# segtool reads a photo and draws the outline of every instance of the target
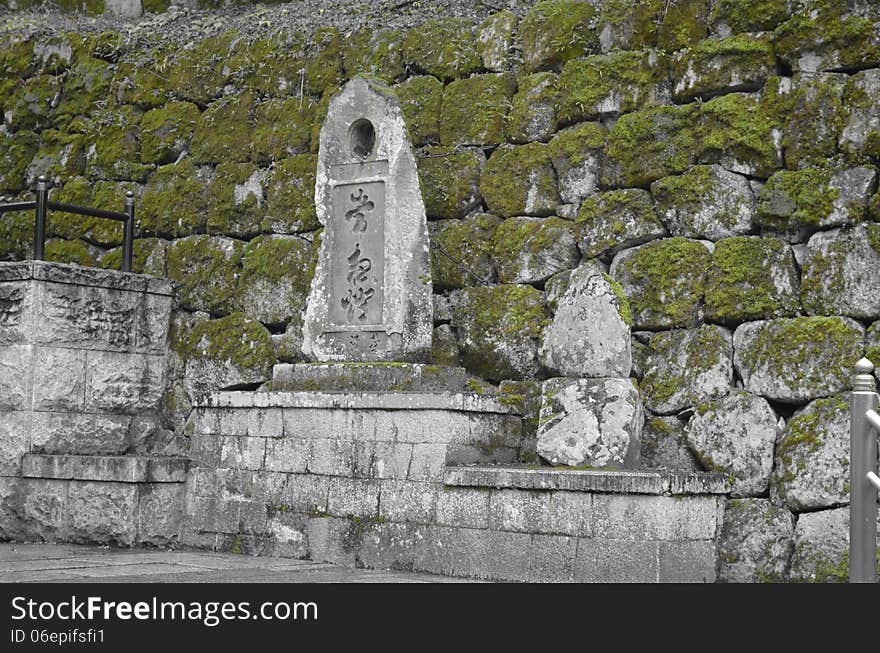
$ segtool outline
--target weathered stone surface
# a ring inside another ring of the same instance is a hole
[[[770,40],[766,37],[744,34],[721,39],[709,39],[677,54],[673,61],[673,80],[672,97],[677,103],[684,103],[697,98],[705,98],[724,93],[759,90],[767,78],[775,72],[775,62]]]
[[[846,111],[839,141],[840,148],[855,160],[860,161],[880,155],[880,108],[878,108],[877,99],[880,95],[880,70],[872,69],[858,72],[848,79],[844,101]]]
[[[591,4],[567,0],[544,0],[531,7],[519,26],[518,32],[522,45],[523,63],[527,71],[555,68],[564,62],[594,51],[599,43],[593,28],[597,10]]]
[[[641,189],[624,189],[601,193],[585,198],[578,211],[576,222],[581,228],[579,247],[584,257],[598,256],[607,258],[623,249],[633,247],[654,239],[667,235],[666,229],[657,217],[651,196],[648,191]]]
[[[791,247],[781,239],[752,236],[739,236],[718,241],[713,252],[707,280],[705,300],[705,311],[707,319],[723,323],[738,323],[749,320],[794,316],[799,310],[799,279],[798,268]]]
[[[648,414],[641,434],[640,443],[640,463],[643,468],[676,471],[687,471],[700,472],[702,468],[688,447],[685,435],[685,423],[675,417],[652,417]]]
[[[865,216],[876,176],[876,170],[868,165],[859,167],[835,170],[824,168],[811,168],[795,171],[782,171],[777,173],[766,182],[759,196],[757,222],[767,230],[784,234],[793,242],[803,242],[814,230],[854,224]]]
[[[688,424],[686,434],[689,444],[705,468],[728,474],[733,484],[732,496],[743,497],[760,495],[766,493],[773,464],[773,448],[777,433],[777,418],[769,405],[763,398],[744,392],[737,392],[710,403],[700,405]]]
[[[178,541],[184,513],[184,484],[149,484],[139,488],[137,519],[137,542],[155,545],[167,545]]]
[[[439,141],[439,126],[443,89],[443,84],[433,76],[426,75],[411,77],[395,87],[400,101],[408,132],[413,144],[417,146]]]
[[[517,217],[507,219],[499,225],[494,234],[493,257],[496,263],[499,277],[503,283],[541,283],[562,270],[570,269],[576,265],[580,257],[577,245],[574,225],[569,221],[552,216],[545,218]]]
[[[445,146],[460,145],[492,145],[504,142],[504,124],[506,112],[516,88],[514,77],[507,73],[478,75],[454,81],[444,88],[439,127],[440,143]]]
[[[275,361],[274,352],[268,332],[257,322],[239,312],[224,318],[204,321],[195,326],[189,336],[187,346],[187,360],[183,383],[190,396],[195,396],[214,390],[261,383],[270,379],[272,366]]]
[[[434,365],[389,363],[329,363],[321,364],[276,365],[273,369],[272,384],[273,391],[363,392],[368,391],[383,391],[390,392],[465,391],[468,378],[462,368],[450,368]]]
[[[657,203],[657,213],[671,235],[716,240],[750,232],[755,212],[756,202],[747,178],[728,171],[718,165],[704,166],[693,166],[684,174],[678,177],[667,177],[651,184],[651,192]]]
[[[164,377],[165,361],[163,356],[153,356],[137,355],[109,352],[89,352],[87,358],[85,386],[85,410],[91,412],[124,413],[136,413],[157,408],[164,389]]]
[[[567,62],[560,73],[558,85],[559,91],[558,122],[563,125],[589,120],[596,120],[612,117],[639,109],[653,107],[668,101],[668,59],[655,51],[647,52],[621,52],[592,56]]]
[[[800,514],[795,529],[794,550],[791,564],[790,577],[791,582],[839,583],[848,582],[849,566],[849,507]]]
[[[504,134],[508,142],[520,144],[535,141],[545,141],[549,139],[556,127],[557,74],[549,72],[542,72],[522,77],[518,80],[517,91],[511,101],[511,106],[505,120]]]
[[[542,143],[530,143],[522,146],[501,146],[490,157],[481,177],[480,190],[491,212],[504,217],[520,215],[545,216],[552,215],[559,202],[556,174],[551,161],[548,146]]]
[[[774,400],[790,403],[799,403],[845,390],[848,386],[853,363],[861,357],[864,328],[849,317],[800,317],[744,323],[734,331],[734,366],[742,379],[746,390]]]
[[[481,153],[468,150],[451,151],[447,148],[426,148],[417,162],[420,186],[424,200],[426,214],[429,219],[444,219],[461,218],[472,212],[481,202],[479,191],[480,172],[485,160]]]
[[[829,398],[815,400],[797,412],[789,420],[776,447],[776,460],[770,495],[796,512],[839,505],[849,502],[850,471],[849,396],[837,395]]]
[[[858,226],[852,229],[836,229],[815,233],[808,242],[802,267],[801,300],[804,310],[812,314],[829,315],[845,315],[857,318],[875,319],[880,316],[880,299],[876,292],[880,278],[880,253],[874,248],[880,248],[880,225],[870,224]]]
[[[543,331],[539,355],[542,365],[552,374],[573,377],[626,377],[630,374],[632,363],[631,356],[628,302],[622,295],[617,284],[606,275],[590,273],[589,268],[582,273],[580,268],[573,273],[567,289],[558,302],[552,322]]]
[[[579,125],[562,130],[555,135],[548,145],[548,151],[557,174],[560,199],[563,203],[577,204],[584,198],[595,193],[599,184],[606,134],[606,129],[598,123],[584,123]]]
[[[210,312],[230,312],[235,294],[238,271],[245,243],[240,241],[216,236],[196,235],[176,240],[169,246],[167,265],[168,277],[175,285],[181,305],[188,310],[202,310]]]
[[[70,536],[73,540],[94,543],[110,543],[124,545],[132,545],[136,539],[137,486],[132,484],[72,481],[70,484],[68,504],[70,519]]]
[[[486,287],[468,288],[462,291],[461,302],[453,308],[453,323],[458,329],[461,357],[464,366],[470,371],[484,378],[495,380],[533,378],[538,375],[537,340],[548,319],[540,292],[530,286],[512,285],[500,285],[492,288]]]
[[[404,66],[446,81],[467,76],[478,71],[481,65],[481,60],[476,46],[475,25],[470,20],[463,18],[443,18],[425,23],[408,31],[402,46],[403,60]]]
[[[610,276],[621,284],[624,294],[629,300],[632,311],[633,327],[637,329],[657,329],[696,326],[702,317],[703,311],[702,301],[710,259],[710,247],[703,242],[677,237],[658,240],[630,249],[619,252],[611,263]]]
[[[513,44],[514,32],[517,22],[516,14],[505,10],[491,15],[477,27],[477,49],[480,55],[484,68],[494,72],[501,72],[509,68],[510,50]]]
[[[495,233],[502,220],[490,214],[480,213],[458,220],[443,220],[429,222],[428,226],[431,243],[431,263],[432,281],[435,288],[442,289],[451,289],[491,283],[497,279],[495,262],[492,257]],[[440,318],[435,309],[435,320]]]
[[[543,383],[542,390],[542,404],[538,429],[537,449],[540,456],[554,465],[587,465],[595,467],[637,466],[639,451],[639,440],[643,419],[643,411],[637,390],[629,379],[585,379],[553,378]]]
[[[30,435],[32,427],[32,414],[28,411],[4,411],[0,418],[0,471],[3,475],[16,476],[21,472],[21,456],[27,452],[31,444]]]
[[[770,583],[786,581],[794,544],[795,517],[786,509],[773,504],[767,498],[731,499],[726,503],[722,530],[718,545],[719,581],[731,583],[764,582]]]
[[[124,454],[129,450],[130,444],[129,430],[131,417],[123,415],[109,415],[60,412],[37,412],[33,414],[31,451],[38,453],[68,453],[85,455],[92,454]]]
[[[792,85],[791,94],[792,109],[787,120],[784,138],[786,166],[790,169],[799,169],[814,165],[825,165],[828,159],[835,155],[844,112],[843,100],[844,92],[849,76],[842,73],[795,74]]]
[[[733,349],[731,332],[718,326],[706,325],[694,330],[673,330],[653,335],[648,344],[648,351],[640,387],[640,392],[646,408],[655,414],[670,414],[715,399],[729,392],[733,378]]]
[[[316,157],[311,154],[301,154],[277,162],[267,188],[266,216],[263,221],[262,227],[274,233],[292,234],[313,231],[320,227],[316,214],[314,200]]]
[[[315,199],[319,220],[325,227],[303,323],[303,351],[315,360],[419,360],[429,358],[432,323],[431,288],[426,221],[415,164],[399,103],[388,88],[356,77],[331,101],[327,117],[322,125]]]
[[[31,406],[31,364],[33,357],[33,347],[28,345],[0,347],[0,410],[6,411],[21,410],[29,410]]]

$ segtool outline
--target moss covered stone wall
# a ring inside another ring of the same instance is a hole
[[[56,22],[26,10],[6,15],[0,25],[0,99],[4,120],[0,142],[0,195],[25,197],[41,173],[55,182],[54,199],[119,208],[127,189],[136,195],[138,217],[135,268],[173,281],[179,294],[172,322],[172,382],[165,399],[168,424],[182,428],[195,393],[218,387],[253,387],[265,381],[274,361],[299,361],[300,319],[321,234],[313,206],[317,137],[330,95],[351,76],[368,73],[389,82],[400,97],[417,155],[430,227],[435,298],[434,362],[462,366],[491,386],[505,383],[525,396],[548,375],[539,362],[538,347],[573,269],[584,265],[609,273],[629,302],[635,372],[648,411],[642,455],[647,465],[715,469],[729,474],[742,501],[719,575],[724,578],[822,577],[821,516],[848,501],[848,487],[833,481],[844,474],[848,443],[834,425],[846,403],[832,399],[846,390],[852,364],[865,352],[880,360],[880,206],[875,165],[880,154],[880,5],[862,0],[564,0],[509,3],[514,10],[493,13],[478,2],[469,13],[439,18],[424,6],[408,28],[359,27],[356,12],[346,25],[316,14],[306,29],[275,7],[202,12],[178,8],[127,24],[70,16]],[[55,214],[49,224],[48,258],[106,267],[118,266],[122,231],[97,221]],[[30,219],[6,215],[0,222],[0,259],[13,260],[29,256]],[[748,550],[752,530],[764,544],[764,553]],[[800,512],[812,512],[809,529],[798,530]],[[771,543],[761,520],[775,523]],[[99,2],[75,7],[100,12]]]

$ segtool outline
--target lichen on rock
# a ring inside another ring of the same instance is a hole
[[[213,179],[209,183],[207,193],[207,227],[208,233],[248,238],[259,233],[266,213],[266,173],[251,163],[223,163],[217,166]]]
[[[149,180],[136,213],[141,233],[147,235],[158,235],[168,239],[204,232],[207,207],[207,182],[204,171],[195,167],[187,157],[178,162],[159,167]]]
[[[315,182],[317,156],[310,154],[295,155],[277,163],[268,181],[266,211],[262,226],[262,230],[284,234],[299,233],[316,230],[320,227],[314,204]]]
[[[194,129],[200,114],[197,105],[187,102],[170,102],[162,107],[150,110],[142,118],[140,127],[141,157],[142,162],[161,165],[174,162],[183,152],[188,150]]]
[[[404,65],[412,70],[448,81],[458,78],[462,78],[479,71],[482,64],[476,45],[475,26],[470,20],[463,18],[446,18],[427,22],[407,31],[402,47]]]
[[[452,289],[478,285],[486,285],[496,280],[497,276],[493,256],[493,245],[495,232],[501,222],[499,218],[490,214],[478,213],[459,220],[444,220],[429,222],[428,227],[431,244],[431,262],[432,282],[435,289]]]
[[[500,280],[504,283],[541,283],[559,271],[573,268],[579,260],[575,228],[571,222],[552,216],[545,218],[515,217],[503,221],[494,233],[493,257],[496,263]]]
[[[413,144],[417,146],[439,141],[440,115],[443,92],[443,85],[437,78],[428,75],[411,77],[395,87],[395,91],[399,99],[410,139]]]
[[[431,147],[424,150],[417,162],[421,190],[425,206],[426,216],[430,219],[446,219],[461,218],[480,206],[481,200],[479,189],[480,174],[485,160],[480,151]]]
[[[562,202],[577,205],[583,199],[595,193],[600,183],[603,154],[607,132],[599,123],[584,123],[560,130],[548,144],[548,151],[558,178],[559,195]]]
[[[168,249],[167,268],[168,277],[175,286],[181,306],[189,310],[220,314],[232,312],[233,303],[237,290],[237,282],[244,245],[241,241],[215,236],[195,235],[175,240]]]
[[[595,30],[596,9],[589,3],[569,0],[542,0],[531,7],[519,25],[518,33],[521,43],[524,69],[528,72],[558,68],[564,62],[598,50],[598,37]]]
[[[544,216],[552,215],[559,202],[556,174],[546,145],[542,143],[531,143],[521,146],[501,146],[490,157],[481,177],[480,190],[491,212],[506,217],[521,215]]]
[[[456,80],[447,85],[443,92],[439,129],[440,142],[444,145],[490,145],[504,142],[504,122],[516,87],[514,79],[509,73],[493,73]]]
[[[516,93],[511,100],[510,109],[505,120],[504,132],[505,140],[511,143],[520,144],[535,141],[547,141],[556,129],[556,115],[558,100],[557,82],[558,76],[551,72],[540,72],[518,78]]]
[[[751,582],[774,583],[787,581],[794,541],[795,517],[790,511],[763,498],[729,499],[725,506],[723,525],[718,544],[719,582],[742,583]]]
[[[580,205],[576,221],[581,230],[579,244],[583,257],[598,257],[606,259],[623,249],[636,246],[648,241],[667,235],[667,231],[656,215],[653,202],[650,193],[642,189],[622,189],[597,194],[587,197]]]

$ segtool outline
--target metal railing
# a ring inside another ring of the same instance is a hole
[[[878,434],[880,430],[880,415],[877,411],[880,398],[877,394],[873,362],[864,357],[855,365],[855,373],[852,380],[851,411],[850,500],[850,527],[849,582],[854,583],[877,583],[877,502],[880,479],[875,472],[878,462]]]
[[[131,272],[132,266],[134,230],[134,195],[130,190],[125,193],[125,212],[116,212],[49,201],[49,186],[44,176],[39,176],[37,184],[35,201],[0,204],[0,215],[9,212],[35,210],[33,248],[33,260],[44,260],[45,256],[46,229],[48,211],[53,210],[122,222],[124,227],[121,268],[123,272]]]

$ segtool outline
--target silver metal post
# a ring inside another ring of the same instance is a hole
[[[851,583],[876,583],[877,490],[867,475],[874,472],[877,465],[878,456],[877,433],[866,416],[867,411],[877,411],[878,405],[875,380],[873,376],[874,366],[868,359],[863,358],[855,365],[855,373],[852,379],[851,412],[850,508],[850,560],[849,579]]]

